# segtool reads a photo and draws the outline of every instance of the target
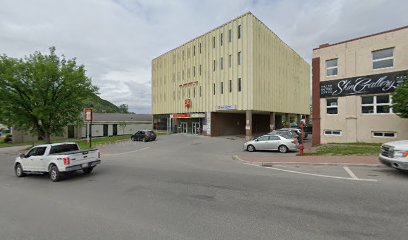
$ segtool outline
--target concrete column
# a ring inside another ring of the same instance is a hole
[[[321,128],[320,124],[321,119],[320,112],[320,58],[313,58],[312,61],[312,122],[313,126],[312,131],[312,146],[320,145],[321,141]]]
[[[301,114],[297,114],[297,126],[299,127],[301,123],[301,117],[302,115]]]
[[[275,129],[275,112],[271,112],[270,115],[270,131],[276,130]]]
[[[282,127],[282,115],[275,115],[275,122],[276,128],[274,129],[281,129]]]
[[[246,113],[246,127],[245,125],[246,133],[246,140],[248,140],[252,139],[252,112],[251,110],[247,110]]]
[[[286,125],[285,127],[290,128],[290,114],[289,113],[285,113],[285,117]]]

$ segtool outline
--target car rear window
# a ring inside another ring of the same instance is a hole
[[[65,152],[78,151],[79,149],[77,145],[78,144],[63,144],[59,145],[56,145],[51,147],[50,154],[63,153]]]

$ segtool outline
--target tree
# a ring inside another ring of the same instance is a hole
[[[408,118],[408,80],[406,79],[405,78],[405,82],[397,88],[393,94],[393,99],[392,97],[393,103],[393,111],[398,115],[403,118]]]
[[[75,58],[71,59],[66,59],[63,55],[60,57],[55,54],[55,47],[51,47],[48,54],[44,54],[37,52],[21,59],[12,58],[5,55],[0,56],[0,121],[21,130],[35,134],[43,138],[49,143],[52,134],[61,134],[65,126],[79,121],[81,112],[83,108],[83,101],[88,95],[97,93],[97,87],[93,86],[90,79],[85,74],[86,71],[83,65],[77,65]]]
[[[123,104],[119,105],[119,112],[122,113],[129,113],[128,110],[128,105],[126,104]]]
[[[119,123],[119,128],[122,129],[122,132],[124,136],[125,129],[127,125],[128,124],[124,121],[120,122]]]

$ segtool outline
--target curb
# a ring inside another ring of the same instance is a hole
[[[233,155],[231,159],[236,160],[243,162],[243,163],[257,166],[268,167],[275,165],[319,165],[338,166],[361,166],[376,167],[380,167],[383,165],[381,164],[374,164],[354,163],[339,163],[341,162],[333,163],[326,163],[322,162],[318,163],[304,162],[252,162],[241,159],[238,155]]]

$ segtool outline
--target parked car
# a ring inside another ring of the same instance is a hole
[[[401,141],[396,141],[384,143],[381,147],[381,152],[379,156],[379,158],[380,162],[387,166],[402,170],[408,170],[408,140],[405,140]]]
[[[135,134],[131,136],[131,140],[134,141],[141,141],[146,142],[151,141],[155,141],[157,136],[155,132],[151,130],[141,130],[135,133]]]
[[[253,152],[257,150],[277,150],[282,153],[285,153],[289,151],[295,151],[298,149],[299,145],[297,139],[290,137],[292,136],[286,135],[279,135],[275,134],[271,135],[267,134],[269,135],[264,135],[257,138],[253,140],[246,142],[243,147],[245,151],[246,150],[250,152]]]
[[[22,154],[16,158],[14,166],[15,173],[17,177],[22,177],[29,173],[49,173],[50,179],[55,182],[60,180],[64,173],[81,170],[86,174],[90,174],[96,165],[101,163],[99,150],[95,149],[91,150],[85,150],[81,151],[76,143],[69,143],[63,143],[39,145],[32,148],[25,154]]]
[[[300,137],[301,133],[301,129],[299,128],[283,128],[278,130],[287,130],[296,132]],[[306,133],[305,131],[304,134],[303,138],[306,139],[307,139],[308,135],[307,131]]]

